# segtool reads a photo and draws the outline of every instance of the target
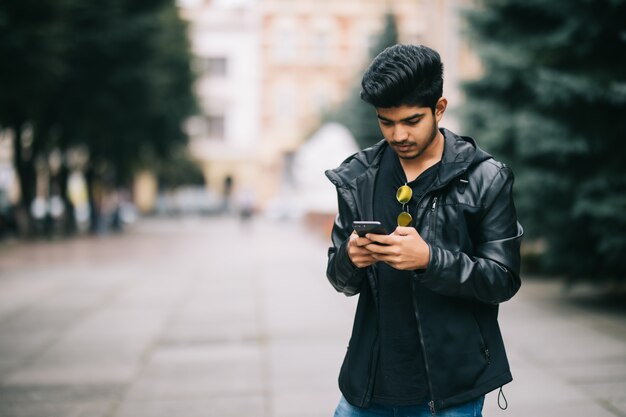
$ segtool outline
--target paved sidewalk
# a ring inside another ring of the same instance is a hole
[[[124,235],[27,245],[0,246],[0,417],[330,417],[339,398],[336,379],[348,339],[356,300],[335,293],[324,276],[327,241],[300,225],[258,220],[248,229],[232,219],[144,220]],[[509,405],[507,412],[497,409],[497,392],[487,396],[485,416],[581,416],[607,417],[626,416],[626,317],[624,311],[610,312],[583,291],[563,296],[560,285],[527,279],[517,297],[501,306],[501,321],[515,380],[504,388]]]

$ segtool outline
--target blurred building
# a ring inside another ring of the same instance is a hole
[[[201,161],[207,185],[216,193],[223,193],[231,183],[235,186],[256,182],[256,158],[259,142],[260,90],[259,41],[259,15],[254,2],[231,0],[227,1],[185,0],[179,2],[182,16],[190,23],[189,33],[192,51],[194,55],[194,70],[198,76],[196,92],[201,108],[201,113],[188,120],[186,128],[191,140],[192,154]]]
[[[196,88],[205,113],[190,120],[188,129],[193,139],[193,151],[204,163],[205,174],[212,189],[221,190],[226,177],[232,177],[235,189],[241,185],[254,187],[263,204],[280,194],[291,181],[293,160],[297,150],[318,127],[323,112],[330,112],[345,99],[370,59],[368,53],[383,28],[385,12],[391,11],[396,17],[400,41],[404,43],[423,43],[441,52],[445,67],[445,93],[453,107],[462,100],[458,87],[459,80],[470,77],[479,71],[477,61],[462,40],[458,10],[470,4],[471,0],[345,0],[340,2],[327,0],[180,0],[183,15],[191,24],[191,40],[201,77]],[[448,114],[444,126],[457,129],[453,114]]]

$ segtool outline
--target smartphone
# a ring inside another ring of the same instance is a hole
[[[386,235],[388,234],[381,222],[377,221],[353,221],[353,229],[357,232],[358,236],[363,237],[368,233]]]

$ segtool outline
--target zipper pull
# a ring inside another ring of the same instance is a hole
[[[498,405],[501,410],[506,410],[508,407],[508,402],[505,396],[504,395],[502,388],[502,386],[501,386],[499,391],[498,398]],[[504,402],[504,406],[501,405],[501,397],[503,398]]]
[[[431,211],[435,211],[437,200],[438,197],[436,195],[433,200],[432,206],[431,207]]]
[[[432,400],[427,404],[429,405],[432,416],[434,417],[436,414],[434,403],[434,401]]]

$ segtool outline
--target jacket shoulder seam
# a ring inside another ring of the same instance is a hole
[[[486,203],[485,199],[490,193],[497,179],[504,170],[509,168],[505,166],[507,165],[502,164],[498,164],[494,163],[493,165],[494,165],[499,168],[498,169],[496,173],[494,175],[484,193],[481,197],[481,206],[482,208],[486,208]]]

